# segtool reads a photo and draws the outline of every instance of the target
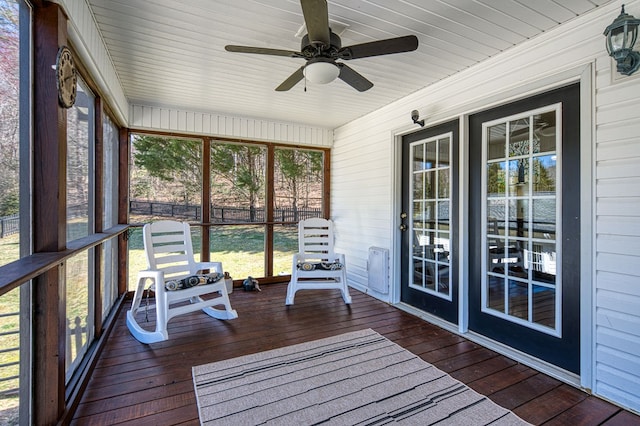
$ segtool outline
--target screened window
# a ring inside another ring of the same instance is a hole
[[[94,119],[94,108],[95,98],[82,80],[78,79],[77,95],[75,105],[67,111],[67,241],[72,241],[86,236],[93,233],[93,220],[91,220],[93,209],[92,201],[93,197]]]
[[[136,225],[162,219],[185,220],[191,224],[193,245],[197,258],[201,253],[212,260],[223,262],[223,269],[235,279],[291,274],[291,256],[297,249],[297,222],[304,218],[324,216],[325,173],[325,150],[294,148],[265,143],[176,138],[134,134],[131,138],[130,222]],[[129,237],[130,287],[134,284],[136,272],[146,267],[139,228]],[[208,147],[208,152],[203,151],[204,146]]]
[[[78,79],[76,103],[67,112],[67,242],[94,234],[94,199],[95,117],[94,112],[95,98],[82,79]],[[69,381],[79,364],[94,336],[93,312],[94,308],[94,249],[90,249],[69,259],[65,264],[66,320],[66,380]]]
[[[104,199],[103,208],[103,228],[108,229],[118,224],[118,164],[119,145],[118,128],[108,115],[103,112],[103,195]],[[101,294],[102,300],[102,316],[104,321],[117,297],[118,281],[118,245],[116,239],[109,239],[102,244],[101,248],[102,252],[100,269],[102,288]]]
[[[28,204],[29,192],[26,178],[21,184],[20,176],[29,176],[30,133],[29,128],[30,116],[29,79],[30,9],[26,2],[15,0],[0,1],[0,207],[0,267],[29,254],[30,249]],[[21,305],[28,308],[28,289],[23,285],[23,289],[17,288],[0,297],[0,409],[3,413],[2,419],[9,424],[18,424],[20,411],[27,413],[28,404],[19,405],[21,398],[24,402],[29,395],[29,385],[20,381],[20,371],[26,371],[29,365],[29,343],[28,325],[26,321],[20,322]]]

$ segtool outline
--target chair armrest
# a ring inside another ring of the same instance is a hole
[[[138,279],[144,278],[148,278],[156,280],[158,282],[162,282],[164,279],[164,274],[162,271],[156,270],[143,270],[138,272]]]

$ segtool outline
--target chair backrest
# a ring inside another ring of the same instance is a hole
[[[189,224],[175,221],[168,221],[164,220],[146,224],[143,229],[145,252],[149,269],[163,271],[165,275],[165,279],[170,278],[178,279],[184,277],[194,274],[196,267],[193,255],[193,251]]]
[[[299,253],[303,254],[308,258],[315,258],[323,260],[327,260],[327,255],[334,255],[334,232],[333,221],[321,218],[311,218],[299,222],[298,238],[299,246]]]

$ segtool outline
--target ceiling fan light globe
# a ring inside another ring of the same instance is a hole
[[[314,62],[306,65],[304,69],[304,76],[309,81],[316,84],[326,84],[335,80],[340,75],[340,70],[333,62]]]

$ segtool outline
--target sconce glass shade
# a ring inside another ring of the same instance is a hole
[[[324,58],[316,58],[316,59],[308,62],[303,71],[306,79],[312,83],[321,84],[326,84],[331,82],[339,76],[340,72],[340,67],[339,69],[331,59],[324,60]]]
[[[606,37],[606,47],[609,54],[617,63],[617,71],[622,74],[629,75],[636,71],[640,66],[640,53],[633,51],[633,48],[637,39],[638,31],[638,27],[640,24],[640,20],[635,18],[631,15],[625,13],[623,4],[620,15],[605,30],[604,34]]]

